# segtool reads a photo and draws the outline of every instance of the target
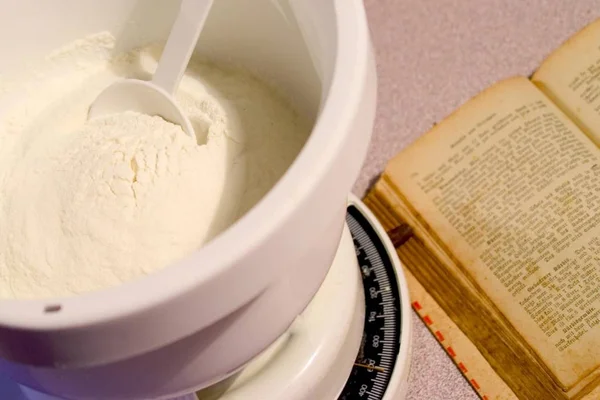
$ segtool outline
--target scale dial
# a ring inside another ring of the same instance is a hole
[[[410,329],[406,315],[408,300],[405,293],[400,293],[400,286],[406,293],[406,287],[395,252],[383,230],[363,204],[355,201],[348,206],[346,221],[351,233],[362,278],[365,301],[365,317],[363,335],[360,349],[348,380],[337,400],[389,400],[401,399],[400,395],[392,392],[399,391],[391,383],[395,375],[401,375],[404,381],[407,375],[408,354],[401,354],[401,351],[410,346],[407,339]],[[402,359],[403,365],[397,367],[398,359]]]

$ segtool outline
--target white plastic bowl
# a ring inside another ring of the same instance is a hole
[[[70,298],[47,301],[0,301],[0,371],[25,385],[47,393],[73,399],[130,399],[159,398],[196,390],[232,374],[281,335],[312,298],[326,274],[334,256],[344,225],[346,198],[364,160],[373,125],[376,99],[376,72],[362,0],[218,0],[215,4],[197,49],[213,59],[239,63],[281,87],[300,110],[315,121],[311,136],[295,162],[272,190],[240,221],[188,258],[157,273],[111,289]],[[42,56],[65,43],[103,29],[128,38],[125,48],[165,38],[179,3],[171,0],[62,0],[46,1],[23,0],[4,4],[0,27],[0,50],[6,55],[0,66],[0,74],[17,68],[25,60]]]

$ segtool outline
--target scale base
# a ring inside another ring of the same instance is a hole
[[[365,266],[359,264],[361,248],[357,241],[355,229],[350,230],[346,225],[334,261],[320,289],[306,309],[280,338],[242,370],[229,378],[195,394],[179,397],[170,400],[291,400],[337,399],[346,400],[357,398],[354,394],[344,395],[348,379],[357,379],[356,369],[369,367],[355,362],[357,355],[364,351],[365,340],[372,340],[366,332],[365,297],[367,281],[363,275]],[[364,219],[380,238],[379,253],[393,254],[392,261],[397,281],[400,310],[398,310],[400,331],[393,371],[385,388],[371,387],[364,389],[364,398],[370,400],[400,400],[404,398],[410,358],[410,311],[406,285],[393,247],[379,224],[359,200],[351,196],[350,207],[359,210]],[[0,375],[0,398],[14,400],[65,400],[21,387]],[[351,226],[358,226],[355,220],[349,221]],[[360,236],[366,236],[362,230]],[[376,374],[371,368],[367,370]]]

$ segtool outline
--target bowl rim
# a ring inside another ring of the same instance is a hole
[[[359,110],[362,91],[369,64],[370,41],[364,6],[361,0],[344,0],[343,5],[335,3],[336,43],[337,50],[328,95],[323,100],[321,111],[305,144],[291,165],[275,185],[254,207],[222,233],[184,259],[153,273],[113,287],[74,296],[37,299],[0,299],[0,327],[36,331],[76,329],[92,325],[101,324],[128,317],[170,301],[212,281],[226,270],[232,272],[243,263],[239,262],[250,249],[256,248],[293,215],[296,204],[309,198],[327,171],[351,129],[352,118]],[[269,281],[258,279],[247,283],[245,302],[264,289]],[[44,312],[45,308],[53,305],[61,305],[62,311],[48,314]],[[239,304],[229,304],[231,311],[243,304],[243,299],[232,299]],[[230,243],[245,244],[231,251]],[[204,262],[202,268],[197,268],[197,262],[200,258]],[[295,200],[282,202],[281,198],[292,198]]]

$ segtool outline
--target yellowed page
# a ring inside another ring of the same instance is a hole
[[[568,40],[548,57],[532,77],[532,81],[537,85],[577,123],[583,131],[587,134],[600,146],[600,19],[589,25]]]
[[[559,386],[568,391],[600,365],[600,275],[596,270],[600,254],[600,156],[595,145],[542,93],[526,78],[514,78],[497,84],[472,100],[395,158],[386,170],[422,220],[447,248],[522,335],[547,366]]]

